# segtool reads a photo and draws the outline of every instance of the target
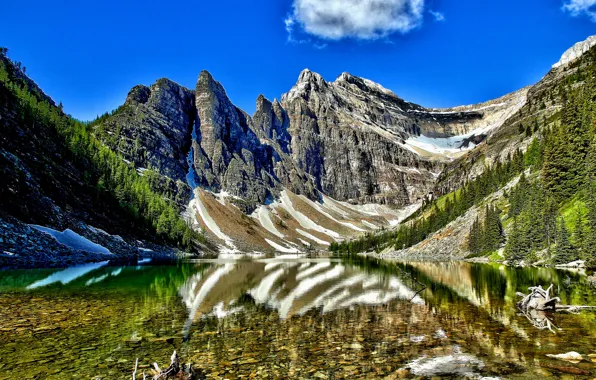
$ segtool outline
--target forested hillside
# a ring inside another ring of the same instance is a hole
[[[0,205],[3,216],[16,218],[24,222],[52,226],[59,229],[70,228],[78,221],[96,225],[113,232],[192,250],[202,241],[202,236],[191,230],[180,217],[180,209],[164,194],[155,191],[151,184],[151,171],[140,174],[116,153],[99,142],[91,133],[88,125],[67,115],[26,76],[25,69],[20,63],[11,61],[7,56],[7,48],[0,49],[0,173],[3,179],[0,188]]]
[[[461,187],[426,204],[406,223],[396,230],[364,237],[357,240],[332,245],[330,250],[341,253],[350,253],[374,250],[379,251],[392,247],[397,250],[413,246],[457,219],[473,206],[485,206],[484,217],[473,222],[467,241],[467,249],[471,256],[488,255],[504,247],[504,258],[514,261],[553,263],[567,263],[579,259],[586,260],[588,266],[596,267],[596,197],[596,49],[592,49],[579,60],[569,66],[565,78],[548,87],[543,84],[541,92],[536,91],[533,101],[539,109],[545,109],[550,105],[554,110],[550,117],[536,117],[530,122],[509,123],[509,133],[516,124],[518,136],[508,137],[520,140],[532,139],[523,154],[519,149],[514,155],[486,166],[482,174],[467,182]],[[501,188],[516,176],[520,182],[510,191],[505,193],[503,207],[484,203],[485,197]]]

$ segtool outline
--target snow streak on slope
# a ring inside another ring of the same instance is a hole
[[[289,247],[289,248],[276,243],[266,238],[265,241],[271,246],[277,250],[275,251],[286,253],[299,253],[302,252],[298,249],[294,247]]]
[[[299,222],[301,226],[307,229],[311,229],[325,234],[336,239],[340,238],[340,235],[336,232],[325,228],[317,224],[300,212],[296,211],[293,206],[291,201],[286,190],[281,192],[280,202],[281,200],[281,205],[293,218]]]
[[[203,221],[209,230],[218,238],[224,241],[231,249],[235,250],[235,247],[231,238],[224,234],[214,220],[209,214],[201,199],[201,194],[195,191],[195,197],[191,201],[189,206],[191,210],[196,210]]]
[[[330,243],[326,241],[322,240],[307,232],[300,229],[296,229],[296,232],[317,243],[323,245],[330,245]]]
[[[283,239],[285,235],[278,231],[275,227],[271,219],[270,212],[268,206],[263,205],[258,208],[255,211],[251,216],[254,218],[256,218],[265,229],[275,235]]]
[[[323,195],[320,202],[313,201],[302,195],[296,195],[287,190],[281,192],[278,199],[256,208],[249,218],[233,203],[227,200],[233,196],[223,192],[215,194],[199,188],[195,190],[195,197],[191,200],[184,216],[190,221],[195,229],[204,228],[206,232],[226,243],[219,248],[219,254],[236,255],[242,252],[255,252],[299,253],[306,247],[324,249],[334,241],[338,241],[359,235],[377,227],[394,225],[398,221],[403,219],[404,212],[411,213],[411,205],[399,211],[379,204],[353,205],[346,202],[339,202]]]

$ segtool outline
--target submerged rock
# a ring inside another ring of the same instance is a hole
[[[472,355],[466,354],[452,354],[454,355],[441,356],[432,358],[424,357],[415,360],[409,363],[406,367],[416,376],[472,376],[485,367],[484,362]]]
[[[575,363],[577,363],[583,360],[583,359],[582,355],[576,352],[573,351],[561,354],[554,355],[556,354],[547,354],[546,356],[557,359],[562,360],[569,361]]]

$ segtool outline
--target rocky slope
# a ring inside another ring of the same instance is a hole
[[[143,176],[151,177],[149,182],[154,191],[175,202],[179,211],[196,230],[205,231],[211,240],[220,246],[220,252],[274,252],[297,253],[313,248],[324,248],[331,243],[398,224],[416,210],[430,194],[438,195],[454,190],[483,171],[486,165],[504,159],[517,149],[525,149],[538,121],[547,120],[561,107],[556,85],[577,70],[578,57],[595,44],[593,37],[571,49],[538,84],[481,104],[432,110],[406,101],[374,82],[345,72],[332,82],[309,70],[302,70],[295,85],[278,100],[271,101],[262,96],[257,97],[255,114],[251,116],[233,104],[222,85],[206,71],[200,72],[194,89],[188,89],[167,79],[160,79],[150,86],[138,85],[131,90],[124,104],[111,114],[104,115],[90,125],[93,135],[112,151],[121,155]],[[48,219],[54,206],[64,204],[77,210],[90,210],[84,220],[96,220],[101,227],[109,225],[85,196],[75,178],[81,170],[70,162],[52,159],[69,182],[57,181],[57,188],[46,187],[45,191],[23,190],[32,200],[19,195],[17,203],[6,202],[9,214],[66,228],[73,224]],[[14,183],[3,190],[8,194],[18,186],[35,187],[43,166],[34,166],[36,173],[16,173],[23,159],[35,162],[36,158],[23,153],[27,131],[23,131],[9,109],[2,109],[3,121],[15,124],[3,137],[2,167]],[[32,151],[44,152],[43,157],[59,157],[62,147],[44,146],[34,138]],[[76,202],[47,202],[71,196]],[[47,219],[31,216],[40,207]],[[19,155],[11,156],[11,145],[18,147]],[[30,80],[29,89],[43,94]],[[29,174],[34,181],[16,180]],[[36,196],[51,190],[51,197]]]
[[[161,252],[168,255],[174,252],[171,248],[153,244],[147,241],[156,240],[144,225],[130,215],[111,194],[103,191],[92,183],[92,178],[99,174],[90,156],[72,148],[75,141],[80,141],[82,130],[76,131],[75,121],[70,118],[20,69],[20,65],[13,62],[5,55],[5,51],[0,51],[0,177],[0,267],[59,266],[101,260],[133,261],[139,256]],[[65,244],[48,233],[37,230],[36,225],[50,228],[55,232],[70,230],[70,242],[90,242],[89,246],[97,244],[104,248],[104,253],[92,252],[77,244]],[[72,140],[65,137],[65,130],[75,136]]]
[[[582,82],[575,83],[578,73],[587,72],[596,65],[596,36],[579,43],[564,53],[560,61],[536,84],[526,89],[526,102],[502,124],[500,128],[494,130],[480,146],[446,165],[434,188],[435,195],[443,195],[457,190],[466,182],[476,177],[483,172],[488,165],[492,165],[499,161],[506,162],[516,150],[525,151],[533,139],[544,139],[545,133],[560,122],[560,112],[565,101],[563,91],[567,83],[573,83],[571,87],[583,86]],[[407,249],[401,250],[387,249],[379,256],[409,258],[415,257],[460,258],[470,255],[467,242],[471,226],[477,217],[484,219],[484,205],[493,204],[503,210],[508,210],[510,201],[507,195],[519,180],[519,176],[503,187],[486,197],[480,204],[470,208],[467,212],[421,242]],[[526,176],[533,181],[538,181],[539,171],[530,176],[530,171],[526,170]],[[511,233],[511,220],[505,226],[505,234]]]
[[[446,165],[439,178],[434,190],[436,195],[440,195],[453,191],[462,186],[464,182],[474,178],[483,172],[486,166],[499,161],[506,161],[518,149],[524,151],[538,132],[553,125],[553,118],[561,109],[563,102],[561,89],[566,80],[574,76],[578,71],[585,70],[588,65],[593,65],[592,61],[579,59],[596,44],[596,36],[591,36],[585,42],[580,42],[563,54],[561,60],[537,83],[516,93],[509,95],[520,99],[516,107],[511,107],[507,112],[504,122],[499,121],[499,128],[493,128],[486,138],[484,143],[476,149],[467,152]],[[520,101],[523,94],[525,101]]]
[[[259,95],[255,113],[252,117],[231,103],[222,85],[207,72],[201,72],[194,90],[185,89],[163,78],[150,87],[137,86],[130,93],[125,104],[112,115],[95,124],[94,134],[113,149],[117,149],[142,172],[149,166],[159,172],[189,221],[198,229],[203,230],[226,251],[270,251],[296,252],[311,248],[324,248],[332,242],[399,223],[411,213],[432,190],[445,165],[479,145],[525,104],[527,89],[475,106],[464,106],[447,109],[429,109],[403,100],[390,91],[371,81],[344,73],[331,83],[309,70],[303,70],[292,90],[272,102]]]

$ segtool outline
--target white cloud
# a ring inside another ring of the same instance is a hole
[[[285,21],[289,41],[296,42],[295,33],[298,26],[305,33],[327,40],[339,40],[345,38],[352,38],[368,40],[382,38],[394,32],[406,33],[422,24],[424,11],[424,0],[293,0],[293,11]]]
[[[563,6],[563,10],[569,12],[572,16],[576,17],[584,14],[588,16],[592,20],[590,21],[596,22],[596,9],[594,9],[596,6],[596,0],[566,0]]]
[[[445,17],[443,13],[437,11],[429,10],[429,13],[434,17],[435,21],[439,21],[438,22],[446,20],[445,19]]]

